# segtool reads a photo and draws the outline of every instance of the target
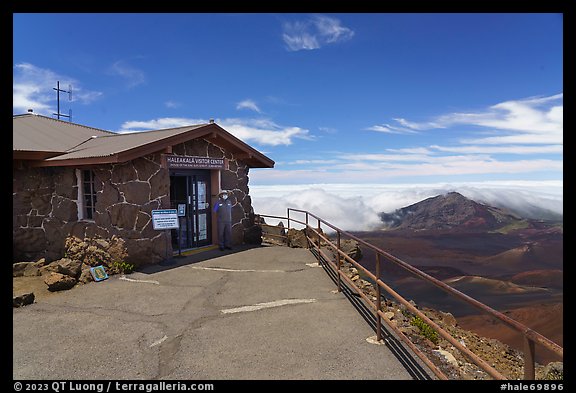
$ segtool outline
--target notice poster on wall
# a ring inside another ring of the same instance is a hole
[[[152,215],[153,229],[156,230],[179,229],[179,222],[177,209],[163,209],[161,210],[152,210]]]
[[[202,181],[198,181],[198,197],[197,195],[198,201],[198,209],[202,210],[208,208],[206,198],[206,183]]]

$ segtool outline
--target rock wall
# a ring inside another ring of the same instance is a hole
[[[77,197],[78,193],[74,168],[31,168],[21,162],[15,162],[13,169],[13,256],[15,260],[34,260],[42,257],[56,258],[62,251],[64,233],[70,232],[77,221]]]
[[[169,207],[169,178],[167,170],[161,167],[159,153],[120,164],[106,164],[93,168],[95,179],[96,202],[94,220],[78,220],[78,189],[75,168],[71,167],[39,168],[29,168],[24,165],[15,166],[13,173],[13,255],[15,261],[34,260],[42,257],[52,261],[63,257],[65,240],[68,235],[73,235],[82,239],[97,235],[107,239],[115,235],[125,239],[129,256],[127,262],[138,264],[156,263],[168,256],[166,233],[152,229],[151,210]]]
[[[166,232],[153,230],[151,215],[152,210],[170,207],[170,181],[168,169],[161,167],[161,154],[151,154],[125,163],[100,165],[94,169],[97,200],[94,221],[78,220],[78,190],[75,167],[32,168],[21,162],[15,162],[13,169],[13,261],[34,260],[41,258],[51,261],[63,258],[65,238],[70,234],[82,238],[98,235],[106,239],[114,235],[124,239],[128,253],[127,261],[137,266],[159,262],[172,252],[170,239]],[[248,167],[229,152],[203,139],[186,142],[173,147],[174,154],[228,159],[229,169],[221,171],[221,188],[232,191],[234,195],[233,220],[233,244],[260,242],[258,227],[254,225],[254,214],[248,187]]]

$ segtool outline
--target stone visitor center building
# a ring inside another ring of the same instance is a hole
[[[124,239],[128,255],[127,262],[137,265],[155,264],[171,256],[173,252],[217,244],[216,218],[212,208],[221,189],[233,192],[233,244],[260,243],[260,230],[255,224],[248,184],[249,168],[272,168],[275,162],[240,140],[213,122],[176,128],[120,134],[30,113],[13,117],[13,261],[32,261],[43,257],[50,261],[63,257],[66,236],[73,235],[81,238],[97,236],[109,238],[115,235]],[[176,209],[179,229],[154,229],[153,215],[166,209]]]

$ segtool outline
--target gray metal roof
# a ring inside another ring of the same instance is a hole
[[[40,115],[28,114],[14,116],[13,127],[13,151],[36,151],[62,153],[51,160],[59,160],[109,156],[139,147],[195,129],[204,125],[194,125],[170,129],[127,133],[116,133],[54,119]]]
[[[178,135],[198,128],[204,126],[205,125],[193,125],[171,129],[130,133],[96,136],[75,147],[65,154],[46,160],[60,160],[95,157],[102,157],[109,156],[137,148],[164,139]]]
[[[39,115],[29,114],[19,115],[13,117],[13,151],[65,152],[69,150],[94,136],[102,136],[113,135],[115,133],[59,120]]]
[[[215,124],[200,124],[168,129],[127,133],[116,133],[33,114],[13,115],[13,159],[37,160],[39,166],[53,166],[113,162],[132,159],[137,156],[145,155],[188,140],[210,136],[213,142],[238,154],[243,154],[248,165],[254,167],[273,167],[275,162]]]

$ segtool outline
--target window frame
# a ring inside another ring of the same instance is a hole
[[[78,220],[95,221],[96,206],[97,200],[97,193],[95,185],[96,179],[95,173],[92,169],[78,168],[76,171],[78,191],[78,198],[77,202],[78,206]]]

